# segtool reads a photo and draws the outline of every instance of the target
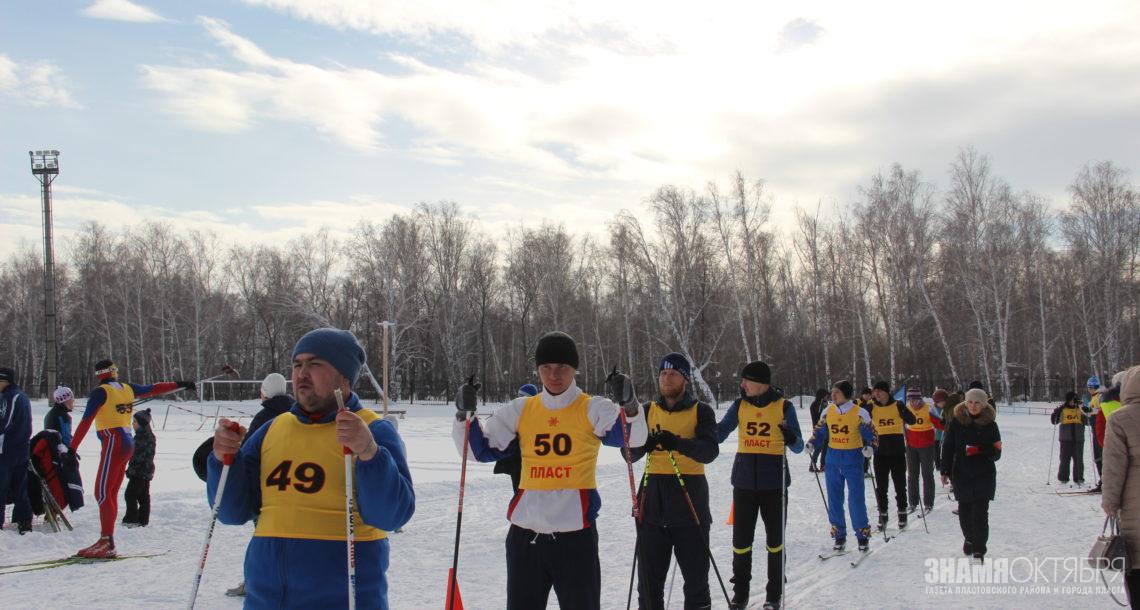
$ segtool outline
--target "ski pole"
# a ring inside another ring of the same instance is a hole
[[[705,533],[701,528],[700,518],[699,517],[686,486],[682,475],[677,464],[672,450],[668,450],[666,453],[669,459],[695,523],[703,538]],[[727,604],[731,607],[732,603],[710,548],[707,536],[704,540],[708,556],[721,588]]]
[[[353,456],[351,451],[346,445],[343,449],[345,468],[346,533],[346,545],[348,577],[347,581],[348,593],[348,610],[354,610],[356,605],[355,594],[356,583],[355,564],[354,541],[355,534],[353,508]],[[344,401],[342,392],[339,388],[334,391],[339,411],[347,410]]]
[[[1052,438],[1050,445],[1050,450],[1049,461],[1047,465],[1046,482],[1047,486],[1051,485],[1052,471],[1052,459],[1054,448],[1056,442],[1057,424],[1052,424],[1053,429]]]
[[[821,497],[826,512],[830,515],[830,512],[827,503],[826,497],[823,490],[822,485],[819,478],[819,471],[817,470],[814,474]]]
[[[454,610],[455,600],[458,589],[457,581],[458,577],[458,564],[465,486],[465,478],[469,446],[471,419],[465,416],[464,425],[464,434],[461,461],[461,470],[459,486],[457,518],[451,574],[449,581],[447,594],[448,606],[447,610]]]
[[[878,494],[876,477],[872,476],[871,478],[873,490],[876,495],[877,500]],[[885,544],[891,539],[887,536],[885,527],[883,527],[881,531],[882,532]]]
[[[640,487],[641,495],[640,502],[635,503],[635,539],[634,558],[631,570],[629,589],[627,596],[627,606],[626,610],[630,610],[634,583],[634,578],[637,573],[638,568],[643,566],[639,566],[640,536],[640,525],[641,521],[640,516],[643,512],[645,496],[648,492],[647,487],[649,472],[649,468],[652,456],[651,452],[646,454],[646,463]],[[644,580],[642,573],[642,580]]]
[[[215,528],[230,468],[234,460],[234,453],[223,454],[223,465],[215,495],[210,524],[207,531],[201,554],[201,558],[192,584],[192,588],[188,606],[189,610],[194,610],[197,594],[203,574],[213,533]],[[231,422],[229,429],[235,431],[240,429],[236,422]]]
[[[195,384],[199,384],[212,381],[228,375],[237,375],[236,369],[227,364],[222,366],[222,372],[213,376],[199,380]],[[167,391],[134,401],[131,406],[133,408],[175,392],[181,391],[184,388],[176,388]]]
[[[781,539],[780,543],[781,551],[780,604],[780,608],[785,607],[786,564],[786,519],[787,497],[787,481],[784,480],[786,469],[787,448],[786,443],[782,447],[780,476],[781,478]]]

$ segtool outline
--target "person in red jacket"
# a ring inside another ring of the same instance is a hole
[[[195,389],[195,382],[181,381],[142,385],[118,382],[118,368],[113,361],[106,359],[96,363],[96,375],[100,383],[89,395],[83,417],[72,439],[71,450],[74,455],[92,424],[101,443],[101,452],[95,487],[95,496],[99,507],[102,536],[92,545],[79,551],[78,556],[90,558],[112,558],[117,556],[113,539],[118,507],[118,496],[127,465],[133,453],[132,414],[135,400],[167,393],[180,388]]]
[[[913,512],[918,508],[919,494],[918,478],[921,471],[922,478],[922,504],[925,513],[932,510],[936,491],[934,473],[935,451],[935,429],[942,429],[942,421],[931,413],[930,405],[924,402],[920,388],[912,387],[907,390],[907,408],[914,416],[914,423],[906,424],[906,457],[908,473],[908,500],[909,512]]]

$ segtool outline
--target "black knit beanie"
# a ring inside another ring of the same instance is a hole
[[[771,384],[771,371],[769,365],[761,361],[755,361],[746,365],[741,372],[741,378],[751,381],[764,384]]]
[[[884,380],[880,380],[875,383],[873,387],[876,390],[880,390],[890,394],[890,384]]]
[[[535,363],[537,367],[545,364],[565,364],[577,369],[579,365],[579,357],[575,342],[570,336],[562,332],[555,331],[547,333],[540,338],[535,349]]]
[[[846,380],[840,380],[842,381],[835,382],[832,387],[839,390],[843,394],[846,399],[850,399],[853,396],[854,388],[851,382]]]

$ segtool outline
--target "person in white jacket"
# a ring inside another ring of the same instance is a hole
[[[514,440],[522,459],[521,485],[508,505],[507,518],[512,523],[506,539],[507,610],[545,608],[552,586],[562,609],[600,609],[601,583],[596,518],[601,505],[595,478],[597,457],[601,444],[622,448],[628,433],[630,446],[643,446],[648,433],[644,415],[630,394],[623,408],[604,397],[590,396],[576,386],[575,377],[579,363],[577,348],[572,338],[561,332],[550,332],[539,339],[534,356],[543,388],[535,397],[519,397],[482,422],[475,420],[470,423],[469,456],[485,463],[507,457]],[[464,428],[475,404],[462,404],[452,431],[458,447],[462,447]],[[615,387],[631,388],[627,378],[619,375]],[[624,407],[629,430],[623,430],[621,412]]]

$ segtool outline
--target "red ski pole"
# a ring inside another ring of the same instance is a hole
[[[447,610],[454,610],[458,596],[458,576],[457,572],[463,510],[463,505],[465,489],[465,478],[469,446],[471,419],[464,420],[464,435],[462,447],[461,466],[461,473],[459,487],[457,518],[452,566],[449,577],[447,598]]]

